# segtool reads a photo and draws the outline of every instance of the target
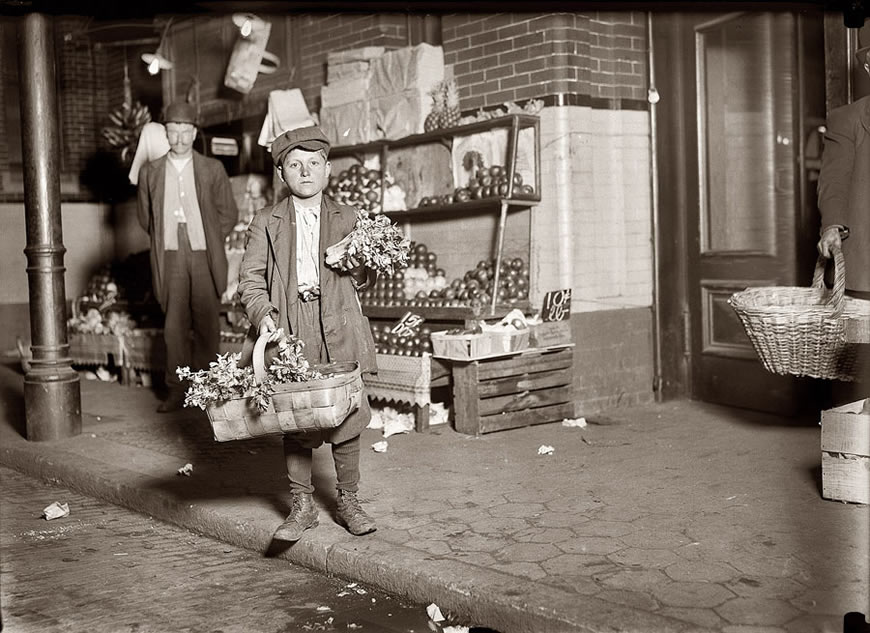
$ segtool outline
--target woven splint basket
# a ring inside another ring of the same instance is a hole
[[[363,390],[361,371],[357,362],[337,362],[315,367],[328,378],[303,382],[285,383],[277,387],[267,412],[260,412],[250,398],[236,398],[219,404],[209,405],[206,410],[216,441],[236,440],[290,432],[325,430],[337,427],[354,411],[360,407]],[[266,338],[261,336],[255,345],[253,361],[256,379],[260,382],[265,374],[264,357]]]
[[[811,287],[751,287],[732,296],[728,301],[741,320],[748,335],[766,370],[777,374],[852,381],[859,375],[864,360],[859,352],[859,345],[846,342],[845,332],[849,319],[870,320],[870,302],[845,296],[845,263],[841,250],[834,251],[834,285],[829,291],[824,285],[825,257],[818,258]]]

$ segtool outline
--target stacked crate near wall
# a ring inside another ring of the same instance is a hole
[[[827,499],[864,504],[870,504],[870,413],[863,410],[865,399],[822,412],[821,423],[822,477],[822,496]]]
[[[573,351],[571,345],[554,349],[531,349],[514,356],[465,362],[452,361],[455,425],[456,431],[474,435],[556,421],[574,417],[574,404],[572,400]]]

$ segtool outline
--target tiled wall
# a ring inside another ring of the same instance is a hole
[[[650,188],[649,117],[647,112],[591,109],[587,107],[568,106],[547,108],[541,113],[542,201],[535,213],[532,234],[532,269],[536,294],[555,287],[573,287],[573,310],[587,311],[626,307],[649,307],[652,302],[652,262]]]

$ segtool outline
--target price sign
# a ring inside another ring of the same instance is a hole
[[[542,321],[546,322],[555,321],[562,321],[568,319],[570,315],[571,297],[572,291],[570,288],[561,290],[547,292],[544,298],[541,314]]]
[[[399,336],[406,337],[411,337],[415,335],[419,332],[420,327],[424,320],[424,318],[411,312],[407,312],[397,324],[391,328],[390,332]]]

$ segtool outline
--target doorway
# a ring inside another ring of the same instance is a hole
[[[728,300],[732,294],[749,286],[809,286],[815,259],[814,249],[818,230],[813,162],[806,161],[806,147],[824,117],[824,58],[822,13],[816,16],[787,12],[745,12],[654,15],[653,43],[662,100],[656,111],[659,133],[660,251],[677,251],[661,261],[663,348],[671,350],[662,363],[665,387],[695,399],[756,410],[795,414],[813,404],[818,392],[816,381],[772,375],[763,367]]]

